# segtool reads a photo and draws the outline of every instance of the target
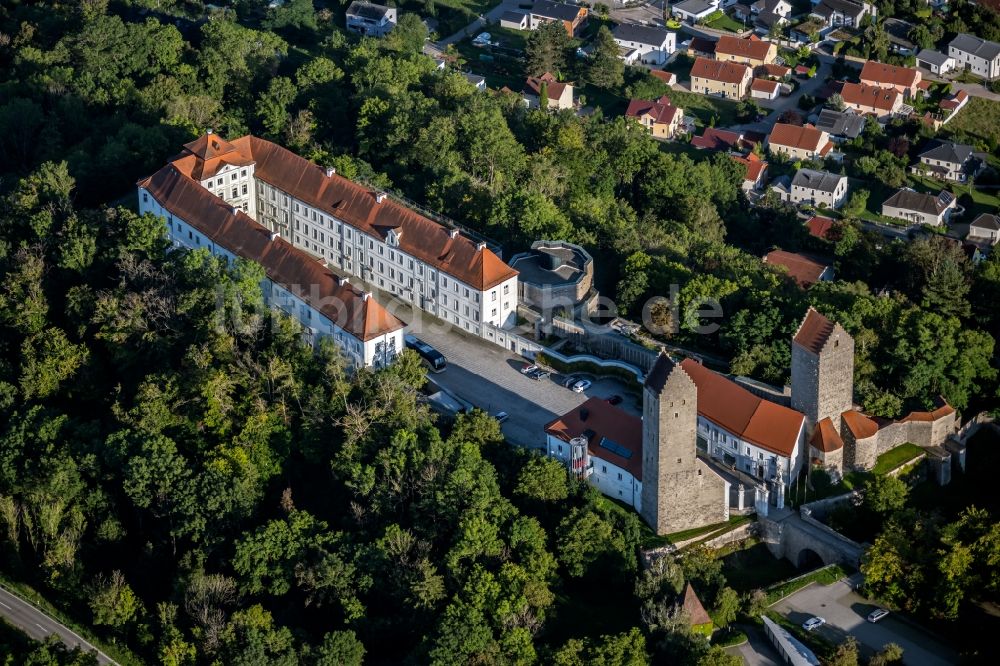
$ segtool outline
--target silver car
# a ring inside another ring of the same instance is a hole
[[[811,618],[807,620],[802,624],[802,628],[808,631],[812,631],[824,625],[826,622],[824,618],[817,616]]]

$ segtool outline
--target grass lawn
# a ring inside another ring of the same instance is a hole
[[[971,209],[965,214],[965,220],[970,221],[980,214],[986,212],[993,213],[1000,205],[1000,197],[998,197],[998,190],[993,189],[989,190],[974,189],[969,186],[956,183],[950,181],[946,182],[909,173],[909,180],[914,190],[936,193],[946,188],[953,193],[963,206],[970,197],[972,200]],[[962,197],[966,197],[964,202]]]
[[[739,33],[743,32],[745,30],[745,26],[728,15],[723,14],[723,15],[713,20],[705,22],[704,26],[719,30],[724,30]]]
[[[737,122],[736,117],[737,103],[730,100],[687,92],[680,90],[673,90],[667,94],[676,106],[683,108],[686,115],[694,116],[701,126],[709,126],[713,117],[715,118],[714,126],[719,127],[731,126]]]
[[[923,448],[911,443],[904,443],[890,450],[879,456],[874,467],[870,472],[875,475],[883,475],[896,468],[910,461],[924,453]]]
[[[827,586],[854,572],[838,564],[833,564],[822,567],[806,575],[779,583],[773,585],[766,590],[769,604],[773,604],[796,591],[812,583]]]
[[[723,558],[723,573],[729,586],[741,593],[747,592],[758,588],[762,589],[799,574],[796,568],[789,560],[775,558],[764,543],[757,543],[749,548],[733,552]]]
[[[954,119],[944,126],[942,134],[958,140],[963,139],[967,140],[1000,142],[1000,102],[977,97],[972,97],[967,104]]]

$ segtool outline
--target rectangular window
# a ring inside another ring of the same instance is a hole
[[[236,181],[238,177],[237,173],[233,172],[231,176],[231,181]]]
[[[497,294],[496,290],[492,290],[491,293],[491,301],[494,302],[497,300]]]
[[[248,193],[248,188],[247,184],[244,183],[242,186],[242,193],[243,195],[247,195]]]
[[[241,172],[241,176],[245,178],[248,174],[247,169],[243,169]]]

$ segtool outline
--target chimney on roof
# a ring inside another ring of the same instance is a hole
[[[345,286],[350,283],[349,282],[349,278],[345,276],[339,276],[338,275],[337,280],[339,286]]]
[[[481,241],[476,243],[476,247],[477,251],[482,251],[486,249],[486,243]]]
[[[336,170],[333,166],[329,166],[325,168],[325,173],[328,178],[331,177],[336,174]]]
[[[365,291],[362,297],[364,301],[368,301],[371,297],[373,293],[369,291]]]
[[[212,135],[213,133],[213,129],[211,128],[207,128],[206,131],[206,135]]]
[[[459,234],[459,230],[455,228],[453,228],[448,231],[450,238],[455,239]]]
[[[270,239],[272,242],[277,240],[280,236],[279,232],[275,231],[271,231],[270,234]]]
[[[377,192],[375,197],[376,199],[376,203],[382,203],[386,196],[387,195],[383,192]]]

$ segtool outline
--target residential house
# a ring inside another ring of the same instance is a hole
[[[964,69],[977,76],[990,80],[1000,77],[1000,44],[982,39],[974,35],[962,33],[957,35],[948,45],[948,55],[955,60],[957,68]]]
[[[167,166],[227,204],[300,249],[309,253],[317,265],[327,264],[345,278],[356,278],[478,337],[500,344],[498,330],[516,323],[517,271],[508,266],[484,244],[419,214],[393,200],[384,193],[339,176],[333,168],[325,169],[271,142],[248,135],[228,142],[215,134],[207,134],[185,146],[185,151]],[[140,209],[145,212],[155,199],[172,215],[196,225],[202,210],[184,207],[186,198],[165,201],[140,183]],[[304,280],[293,284],[309,285],[312,281]],[[210,230],[220,227],[213,221]]]
[[[760,158],[756,154],[751,152],[744,157],[737,155],[731,155],[731,158],[738,163],[746,167],[746,175],[741,187],[746,193],[762,190],[767,180],[767,175],[768,163]]]
[[[616,26],[613,31],[613,35],[616,42],[622,50],[622,57],[626,64],[633,64],[637,62],[645,64],[660,65],[665,64],[668,58],[676,49],[676,33],[658,27],[627,23],[623,23]]]
[[[762,78],[768,78],[781,81],[787,80],[791,73],[791,68],[781,65],[775,63],[771,63],[755,68],[755,76]]]
[[[715,60],[699,57],[695,61],[690,74],[692,92],[723,97],[734,100],[741,100],[746,96],[752,77],[752,70],[748,66],[731,62]]]
[[[589,10],[585,7],[577,5],[554,2],[550,0],[536,0],[529,14],[529,30],[536,30],[542,24],[548,22],[558,22],[562,24],[570,37],[574,37],[586,24]]]
[[[937,195],[917,192],[908,188],[901,188],[882,204],[881,214],[886,217],[898,219],[917,224],[926,224],[932,226],[941,226],[949,220],[956,206],[956,199],[950,192],[942,191]]]
[[[822,240],[830,240],[830,233],[836,221],[831,218],[820,216],[812,216],[805,224],[809,234],[813,237]]]
[[[902,67],[869,60],[863,66],[860,76],[861,83],[870,86],[896,89],[908,99],[913,97],[917,94],[922,78],[920,71],[914,68]]]
[[[878,120],[883,121],[888,119],[900,112],[903,106],[903,95],[897,89],[845,82],[840,93],[845,106],[861,113],[874,115]]]
[[[852,111],[837,111],[833,109],[823,108],[815,124],[817,128],[828,133],[832,141],[839,143],[857,138],[863,131],[865,127],[865,117]]]
[[[828,133],[811,125],[799,126],[780,122],[775,123],[770,134],[767,139],[768,148],[771,153],[784,153],[790,160],[813,160],[822,159],[832,150],[833,146]]]
[[[919,163],[913,166],[911,170],[915,172],[928,174],[941,179],[955,181],[963,183],[970,177],[976,176],[984,167],[986,163],[986,154],[975,152],[971,146],[946,141],[939,141],[923,152],[919,154]]]
[[[779,250],[775,250],[768,253],[764,258],[765,263],[783,268],[787,271],[790,278],[796,282],[801,288],[805,289],[820,281],[832,281],[834,277],[833,266],[826,261],[813,255],[801,253],[795,253]]]
[[[382,37],[389,33],[397,24],[397,8],[389,7],[356,0],[348,8],[346,14],[346,28],[350,31],[372,37]]]
[[[690,39],[686,50],[689,56],[698,57],[715,58],[716,41],[704,37],[696,36]]]
[[[777,55],[777,45],[772,42],[762,40],[754,35],[747,39],[743,39],[729,35],[721,35],[716,45],[715,58],[720,61],[733,62],[756,67],[773,63]]]
[[[786,0],[758,0],[750,6],[751,12],[755,25],[765,31],[767,31],[774,27],[780,26],[788,23],[792,10],[792,5]]]
[[[692,138],[691,144],[694,148],[720,151],[749,152],[760,142],[757,133],[732,131],[709,127],[704,129],[703,134]]]
[[[682,109],[673,105],[668,97],[665,95],[654,101],[635,99],[631,100],[626,111],[626,117],[634,119],[649,130],[655,138],[671,138],[676,135],[683,122],[684,113]]]
[[[805,204],[814,206],[838,209],[846,199],[848,187],[848,180],[846,176],[835,174],[825,171],[802,168],[796,172],[789,189],[788,201],[797,204]]]
[[[487,90],[485,77],[469,72],[465,72],[461,75],[480,92]]]
[[[778,98],[780,94],[781,84],[777,81],[767,79],[753,78],[750,88],[750,94],[753,99],[773,100]]]
[[[868,15],[875,16],[875,6],[865,2],[857,2],[853,0],[821,0],[812,10],[811,15],[818,17],[829,27],[859,27],[864,16]]]
[[[969,101],[970,97],[967,91],[963,90],[959,90],[948,98],[942,99],[939,103],[939,108],[944,112],[946,116],[956,113],[964,107]]]
[[[544,108],[551,110],[561,110],[573,108],[573,84],[560,82],[550,73],[546,72],[541,77],[528,77],[522,91],[522,96],[527,107],[531,109],[542,108],[541,98],[544,90],[547,100]]]
[[[983,213],[974,220],[970,225],[967,237],[967,240],[992,246],[1000,242],[1000,216],[992,214]]]
[[[530,26],[530,22],[529,15],[521,11],[508,10],[503,12],[500,18],[500,26],[507,29],[516,30],[528,30]]]
[[[671,14],[681,20],[686,21],[692,24],[702,21],[720,9],[720,5],[719,0],[683,0],[683,1],[671,6]]]
[[[917,65],[926,68],[932,73],[938,75],[943,75],[955,69],[957,65],[955,58],[935,50],[927,49],[921,49],[916,56]]]
[[[653,69],[648,71],[650,75],[671,87],[677,84],[678,81],[675,73],[666,71]]]

